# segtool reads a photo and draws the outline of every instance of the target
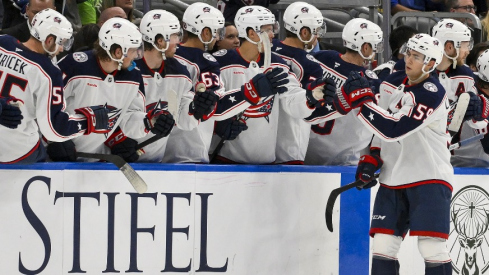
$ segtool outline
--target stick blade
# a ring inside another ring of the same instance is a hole
[[[469,104],[470,99],[470,95],[467,93],[462,93],[459,97],[451,122],[448,128],[449,131],[452,137],[454,135],[459,131],[461,125],[463,122],[464,117]]]
[[[120,170],[128,180],[136,191],[140,194],[145,193],[147,190],[147,185],[141,177],[135,171],[128,163],[125,163],[120,169]]]
[[[327,227],[330,232],[333,232],[333,225],[332,218],[334,206],[336,200],[339,194],[340,193],[334,192],[337,190],[333,190],[330,195],[327,202],[325,214],[325,218]]]

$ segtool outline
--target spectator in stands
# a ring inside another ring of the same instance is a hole
[[[402,46],[407,43],[409,39],[419,32],[415,29],[411,27],[407,26],[400,26],[393,30],[392,31],[389,36],[389,45],[392,51],[391,60],[375,68],[374,72],[378,75],[379,79],[384,80],[387,76],[396,71],[400,70],[404,70],[405,64],[404,59],[404,55],[399,52]]]
[[[466,59],[466,64],[471,68],[473,72],[477,72],[478,70],[476,64],[477,66],[477,60],[480,55],[486,50],[489,49],[489,43],[487,40],[486,42],[482,42],[475,45],[473,49],[470,52]]]
[[[0,34],[7,34],[12,36],[16,38],[21,42],[26,42],[30,37],[30,25],[34,16],[39,12],[47,8],[56,9],[54,5],[54,0],[30,0],[26,7],[26,14],[28,19],[20,23],[9,28],[3,29],[0,32]]]
[[[102,25],[108,20],[112,18],[117,17],[127,19],[127,16],[123,9],[119,7],[111,7],[106,9],[102,12],[100,16],[97,24],[88,24],[82,27],[80,31],[74,36],[73,50],[72,52],[80,51],[84,51],[93,49],[95,43],[98,38],[98,33]]]
[[[97,6],[101,4],[101,0],[81,0],[79,0],[84,2],[82,2],[77,4],[82,26],[84,26],[88,24],[96,24],[97,22],[98,13]]]
[[[126,14],[128,20],[137,25],[139,25],[140,21],[144,14],[140,11],[135,9],[134,6],[134,1],[132,0],[102,0],[102,12],[106,9],[112,7],[119,7],[123,9]]]
[[[223,14],[226,22],[234,22],[235,17],[238,10],[242,7],[252,5],[262,6],[268,8],[270,4],[275,4],[279,2],[279,0],[224,0],[219,0],[217,3],[217,7]]]
[[[212,53],[222,49],[235,49],[239,47],[240,45],[240,41],[238,35],[238,31],[233,23],[227,22],[225,22],[225,35],[223,39],[216,42],[213,48],[210,52]]]

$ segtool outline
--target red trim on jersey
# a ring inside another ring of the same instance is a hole
[[[101,65],[100,62],[99,58],[97,57],[96,59],[98,67],[100,68],[100,71],[105,75],[103,76],[107,76],[109,73],[106,72]],[[111,73],[114,77],[115,77],[118,71],[117,68],[115,71]]]
[[[149,70],[154,76],[155,70],[153,70],[153,69],[149,67],[148,63],[147,63],[145,58],[143,55],[143,61]],[[161,65],[158,70],[158,73],[161,75],[164,69],[165,61],[163,60]]]
[[[391,189],[399,189],[410,188],[426,184],[441,184],[447,186],[452,192],[453,190],[451,184],[443,180],[437,179],[428,179],[430,180],[425,180],[412,183],[404,184],[405,185],[393,186],[385,185],[384,183],[380,183],[382,186]]]
[[[436,232],[432,231],[414,231],[410,230],[410,236],[418,236],[435,237],[446,239],[448,239],[449,235],[445,233]]]
[[[26,154],[19,158],[12,161],[6,162],[0,162],[2,164],[11,164],[19,162],[33,154],[39,148],[40,144],[40,142],[42,141],[38,140],[37,144]]]
[[[280,163],[276,163],[274,164],[281,165],[304,165],[304,161],[296,160],[291,160],[293,161],[289,161]]]
[[[379,233],[383,234],[394,235],[394,230],[382,228],[371,228],[369,232],[369,235],[372,237],[374,237],[375,234]]]
[[[236,50],[237,52],[240,56],[245,62],[250,63],[251,61],[246,60],[240,52],[240,48],[237,48]],[[257,60],[254,62],[258,63],[259,63],[259,62],[261,59],[261,54],[259,53]]]

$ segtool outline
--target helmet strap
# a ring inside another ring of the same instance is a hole
[[[161,53],[162,55],[163,60],[166,60],[166,56],[165,53],[166,51],[169,47],[169,41],[165,41],[166,43],[166,47],[162,49],[158,48],[154,42],[151,43],[155,49]]]
[[[457,64],[457,59],[459,55],[459,48],[455,47],[456,52],[456,56],[455,57],[451,57],[445,52],[447,51],[444,51],[444,55],[449,59],[452,61],[452,68],[455,69]]]

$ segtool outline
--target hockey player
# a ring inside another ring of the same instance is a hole
[[[305,163],[311,165],[357,165],[362,150],[366,149],[371,140],[372,134],[363,127],[353,114],[341,115],[347,113],[331,107],[327,109],[316,109],[312,115],[305,120],[316,125],[311,126],[311,133]],[[365,70],[363,64],[373,58],[375,54],[382,52],[383,34],[379,26],[365,19],[355,18],[348,22],[342,32],[342,37],[347,50],[343,55],[335,51],[319,51],[313,55],[323,68],[324,76],[334,80],[337,89],[341,89],[351,71],[361,72],[367,76],[374,86],[379,84],[376,74],[369,70]]]
[[[326,26],[321,13],[316,7],[304,2],[295,2],[287,7],[284,13],[284,24],[286,31],[286,37],[284,41],[274,40],[272,50],[287,62],[290,69],[295,75],[303,87],[307,87],[309,83],[317,79],[322,79],[322,70],[320,66],[309,53],[317,42],[317,36],[322,37],[326,32]],[[310,131],[311,126],[301,118],[295,118],[290,116],[283,108],[279,108],[278,135],[276,150],[276,163],[281,164],[303,164],[309,141]]]
[[[489,141],[488,126],[481,129],[473,129],[466,121],[461,127],[459,139],[463,140],[479,134],[485,134],[483,138],[479,141],[471,143],[454,150],[451,160],[451,162],[454,166],[467,167],[489,167]],[[485,50],[477,59],[477,68],[478,72],[476,78],[476,84],[480,95],[477,95],[471,92],[471,98],[481,99],[475,107],[476,111],[473,119],[481,121],[488,118],[489,112],[489,50]]]
[[[302,88],[293,74],[289,72],[289,68],[284,60],[275,54],[269,52],[270,48],[266,48],[267,41],[271,41],[278,27],[275,17],[268,9],[258,6],[248,6],[240,9],[236,16],[235,23],[242,41],[241,46],[235,50],[222,50],[213,54],[221,66],[221,77],[226,90],[219,102],[218,108],[243,111],[242,117],[246,122],[248,129],[240,134],[237,138],[226,142],[216,158],[221,162],[228,163],[242,163],[265,164],[273,163],[276,159],[275,149],[277,144],[277,137],[279,114],[279,106],[293,118],[304,118],[309,116],[323,98],[306,98],[306,91]],[[271,81],[271,89],[262,89],[261,87],[269,85],[266,80],[276,75],[287,76],[287,81]],[[320,78],[313,87],[319,86],[319,90],[323,89],[324,83]],[[214,116],[218,118],[227,113],[218,110]],[[297,136],[281,136],[280,139],[295,139]],[[271,61],[270,68],[264,66],[269,57]]]
[[[144,54],[143,58],[135,61],[142,74],[145,87],[146,108],[146,112],[150,112],[156,109],[168,110],[169,101],[174,100],[173,104],[181,104],[175,111],[180,111],[187,114],[189,105],[192,101],[193,96],[192,89],[192,83],[187,69],[173,57],[182,34],[179,21],[177,17],[171,13],[163,10],[152,10],[145,14],[141,21],[140,28],[144,45]],[[136,140],[124,136],[122,132],[119,133],[105,143],[112,143],[111,150],[112,154],[119,155],[129,162],[161,162],[164,155],[168,138],[164,136],[143,148],[143,153],[140,157],[136,149],[138,144],[155,136],[155,134],[150,133],[144,137]],[[193,117],[189,123],[189,115],[181,115],[182,119],[176,125],[188,123],[195,127],[197,122]],[[187,121],[183,120],[187,117]]]
[[[46,9],[37,13],[33,19],[30,39],[22,44],[13,37],[6,35],[0,37],[0,54],[3,60],[0,64],[2,92],[0,96],[0,141],[0,163],[31,163],[45,160],[46,152],[39,136],[39,130],[47,140],[62,142],[85,134],[105,132],[108,123],[107,110],[102,106],[84,107],[70,110],[73,115],[64,112],[64,98],[61,72],[52,63],[51,58],[60,51],[69,49],[72,39],[72,27],[68,20],[58,12],[50,9]]]
[[[441,61],[443,54],[442,42],[425,34],[417,34],[408,41],[405,53],[406,66],[404,71],[397,72],[389,76],[380,86],[380,97],[378,105],[374,103],[373,93],[367,80],[356,73],[351,74],[343,88],[338,94],[340,104],[346,109],[360,107],[357,117],[367,129],[375,135],[369,154],[361,157],[356,173],[356,178],[365,182],[365,188],[375,185],[374,172],[382,167],[379,179],[381,184],[377,193],[373,209],[370,234],[373,238],[373,255],[371,275],[399,274],[399,265],[397,256],[403,237],[409,231],[410,236],[418,236],[418,249],[425,262],[425,275],[452,274],[451,262],[446,243],[450,230],[450,207],[453,177],[453,169],[450,163],[450,154],[446,147],[450,137],[446,130],[449,109],[448,96],[438,79],[430,74]]]
[[[144,83],[139,69],[135,68],[134,59],[142,58],[142,35],[134,24],[124,19],[118,18],[112,18],[105,22],[99,33],[99,39],[93,51],[77,52],[67,56],[57,63],[64,75],[64,89],[68,111],[74,109],[81,105],[91,104],[106,105],[110,110],[110,128],[109,141],[111,141],[110,134],[117,135],[119,126],[125,135],[134,139],[143,137],[149,132],[158,135],[165,135],[170,131],[174,124],[173,118],[167,111],[157,108],[146,113],[145,108]],[[49,144],[48,153],[53,160],[75,160],[74,150],[92,153],[109,153],[110,149],[104,144],[107,136],[97,136],[79,137],[73,140],[74,144],[69,142]],[[108,142],[108,146],[112,146],[115,142]]]
[[[175,129],[170,136],[168,140],[167,149],[163,162],[174,163],[179,163],[183,162],[192,163],[209,163],[209,150],[211,143],[212,134],[214,129],[214,120],[209,120],[216,110],[215,108],[219,97],[217,94],[222,88],[219,65],[216,60],[207,50],[212,49],[218,37],[223,37],[224,18],[221,12],[208,4],[198,2],[192,4],[186,9],[182,20],[184,29],[188,35],[187,41],[179,46],[174,57],[185,65],[189,72],[195,89],[195,98],[187,115],[193,116],[198,123],[198,126],[191,129]]]

